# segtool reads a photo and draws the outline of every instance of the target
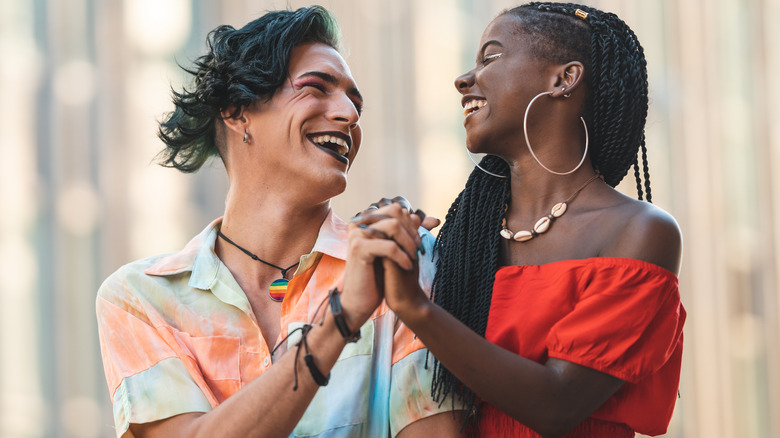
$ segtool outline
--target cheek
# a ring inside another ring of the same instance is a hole
[[[358,124],[355,128],[351,130],[352,144],[348,157],[351,166],[359,150],[362,143],[362,127]]]

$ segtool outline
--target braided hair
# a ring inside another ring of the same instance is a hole
[[[291,51],[303,43],[316,42],[325,44],[339,51],[340,43],[340,30],[334,17],[321,6],[299,8],[294,11],[285,10],[269,12],[238,29],[228,25],[219,26],[210,32],[207,38],[208,53],[196,59],[192,68],[181,67],[194,77],[193,89],[171,90],[175,110],[165,116],[159,125],[158,136],[167,146],[158,155],[159,163],[165,167],[172,167],[187,173],[197,171],[211,156],[220,155],[225,141],[217,132],[217,122],[222,122],[222,112],[232,107],[232,113],[227,117],[238,117],[244,109],[259,99],[263,100],[270,99],[287,78]]]
[[[534,2],[505,11],[500,15],[512,15],[520,20],[519,32],[532,37],[526,39],[534,56],[549,62],[560,64],[575,60],[583,63],[590,92],[585,115],[591,134],[591,158],[594,168],[603,175],[606,183],[614,188],[634,165],[639,200],[644,198],[637,158],[640,148],[644,170],[646,200],[651,201],[644,132],[648,103],[648,91],[646,63],[641,45],[629,27],[614,14],[575,4]],[[476,168],[469,177],[465,187],[450,207],[436,242],[437,271],[433,284],[432,300],[453,315],[481,336],[485,336],[495,274],[499,266],[500,232],[505,203],[510,191],[510,180],[493,177]],[[460,398],[469,412],[476,414],[478,407],[476,395],[435,359],[432,389],[434,400],[441,402],[449,395]],[[479,164],[492,173],[509,175],[508,165],[499,157],[487,155]],[[584,20],[574,14],[578,9],[588,14]]]

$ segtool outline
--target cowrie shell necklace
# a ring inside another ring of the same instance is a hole
[[[523,230],[515,233],[507,228],[507,217],[508,203],[505,203],[504,210],[504,216],[502,219],[502,228],[499,233],[504,239],[512,241],[523,242],[529,241],[535,237],[547,232],[554,221],[559,218],[567,211],[568,205],[574,198],[592,182],[601,176],[597,173],[590,178],[570,196],[565,201],[557,203],[553,206],[550,213],[537,221],[531,231]]]

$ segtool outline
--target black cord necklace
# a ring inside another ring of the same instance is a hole
[[[287,268],[283,268],[261,259],[257,256],[234,242],[227,237],[219,229],[217,232],[218,236],[230,244],[236,247],[254,260],[258,261],[281,271],[281,278],[273,281],[269,288],[269,293],[270,299],[276,302],[282,302],[285,296],[289,282],[286,278],[287,272],[298,265],[300,261],[292,265]]]

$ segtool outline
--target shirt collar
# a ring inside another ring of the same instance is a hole
[[[346,260],[347,252],[347,224],[340,218],[331,209],[328,215],[324,221],[319,231],[318,237],[312,250],[312,253],[319,252],[341,260]]]
[[[144,271],[147,275],[162,276],[169,276],[191,271],[190,286],[201,289],[211,289],[222,264],[214,250],[218,230],[221,225],[222,218],[218,218],[212,222],[199,234],[195,237],[180,251],[164,257],[152,266]],[[347,225],[331,209],[321,226],[311,254],[303,257],[312,261],[316,257],[309,257],[317,252],[345,261],[347,252]]]

